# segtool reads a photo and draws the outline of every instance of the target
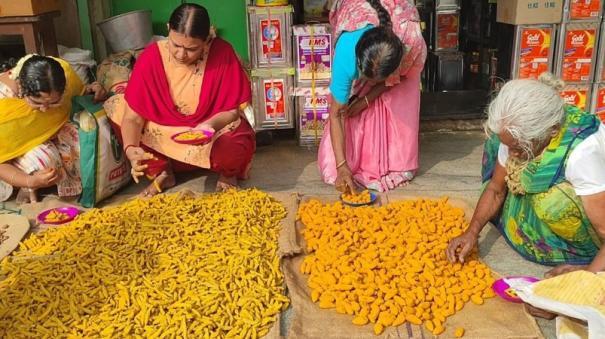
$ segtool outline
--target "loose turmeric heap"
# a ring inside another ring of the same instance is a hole
[[[58,222],[66,220],[69,218],[69,214],[61,212],[53,209],[47,214],[45,218],[45,222]]]
[[[207,139],[207,137],[203,132],[199,131],[187,131],[189,132],[182,133],[176,136],[174,140],[181,141],[199,141]]]
[[[429,331],[436,335],[444,332],[446,318],[461,310],[469,300],[476,304],[482,304],[484,299],[494,296],[491,286],[494,280],[488,267],[478,261],[476,251],[468,258],[466,264],[452,264],[447,261],[445,251],[450,239],[461,234],[467,226],[462,209],[451,207],[446,198],[436,201],[423,199],[398,202],[377,208],[366,207],[350,208],[339,202],[325,205],[314,199],[302,204],[298,212],[298,217],[305,226],[303,233],[309,254],[300,266],[301,272],[309,275],[308,281],[312,302],[319,302],[319,308],[335,308],[338,313],[353,315],[352,322],[357,325],[374,324],[374,333],[381,334],[387,326],[398,326],[407,321],[416,325],[424,324]]]
[[[367,204],[371,202],[371,195],[369,191],[365,190],[357,194],[347,193],[342,194],[342,198],[343,202],[351,204]]]
[[[0,282],[0,338],[85,338],[96,337],[133,338],[200,338],[261,337],[268,332],[278,313],[288,305],[277,255],[277,239],[281,220],[286,214],[284,207],[268,195],[256,190],[250,190],[195,197],[177,194],[157,196],[148,200],[134,200],[117,207],[90,211],[64,227],[50,229],[23,242],[17,252],[1,261],[0,274],[5,279]]]

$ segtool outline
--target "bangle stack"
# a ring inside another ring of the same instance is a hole
[[[348,161],[345,160],[341,161],[338,165],[337,163],[336,169],[338,169],[345,165],[347,162]]]

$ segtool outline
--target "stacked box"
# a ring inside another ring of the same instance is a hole
[[[566,0],[564,7],[564,17],[566,21],[579,21],[584,20],[593,21],[598,20],[602,17],[604,0]]]
[[[582,110],[587,110],[589,106],[590,102],[590,96],[592,88],[590,84],[573,84],[569,85],[566,85],[564,89],[561,92],[561,96],[567,104],[576,106]]]
[[[605,121],[605,21],[603,21],[601,25],[601,35],[599,45],[599,50],[597,54],[597,65],[595,69],[594,80],[591,109],[591,113],[599,115],[602,121]]]
[[[433,33],[433,51],[457,51],[459,46],[460,13],[459,9],[437,9],[435,13]]]
[[[519,25],[515,26],[515,36],[513,46],[513,56],[511,64],[511,79],[537,78],[541,73],[552,71],[554,51],[553,42],[556,35],[556,26],[551,24],[544,25]]]
[[[266,130],[294,128],[294,113],[291,93],[293,86],[293,77],[294,71],[291,67],[290,69],[257,69],[252,71],[253,103],[255,114],[257,130]]]
[[[460,1],[458,0],[435,0],[435,6],[438,10],[441,9],[460,9]]]
[[[254,6],[248,6],[248,41],[250,58],[252,69],[253,104],[257,130],[267,130],[293,128],[295,120],[294,116],[293,101],[290,95],[293,89],[293,79],[292,32],[293,10],[292,6],[272,6],[268,7]],[[264,2],[269,5],[269,0]]]
[[[594,81],[597,83],[605,83],[605,20],[601,26],[601,30],[599,47],[599,51],[597,54],[597,65],[595,71]]]
[[[332,39],[330,26],[325,24],[296,25],[293,30],[296,77],[296,88],[294,92],[295,99],[298,141],[300,146],[317,146],[323,134],[324,127],[329,117],[330,109],[330,93],[328,87],[331,77],[333,58]]]
[[[314,25],[300,25],[294,26],[293,30],[295,62],[297,86],[310,86],[312,81],[315,80],[316,84],[327,84],[330,82],[333,56],[332,57],[331,34],[330,26],[327,24],[316,24]]]
[[[292,57],[291,53],[292,49],[291,40],[292,18],[293,10],[291,6],[280,6],[268,7],[248,6],[249,46],[249,50],[251,63],[254,68],[266,68],[285,67],[287,68],[292,66]]]
[[[561,26],[561,33],[558,40],[556,74],[563,80],[568,83],[577,83],[586,84],[592,82],[596,62],[597,48],[596,43],[600,35],[599,22],[589,21],[585,22],[564,22]]]
[[[605,83],[599,83],[594,85],[592,97],[593,97],[591,106],[592,108],[591,112],[599,116],[604,123],[605,121]]]
[[[318,87],[313,94],[312,88],[297,88],[295,92],[296,100],[296,108],[298,117],[297,122],[298,138],[300,146],[318,146],[324,132],[324,129],[329,118],[330,108],[330,93],[328,87]]]

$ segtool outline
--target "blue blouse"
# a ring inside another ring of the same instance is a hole
[[[373,27],[373,25],[367,25],[366,27],[350,32],[343,32],[338,39],[335,46],[335,53],[333,62],[332,75],[330,87],[330,91],[337,102],[342,105],[347,104],[351,90],[353,81],[359,78],[359,74],[357,66],[355,48],[361,37],[365,32]]]

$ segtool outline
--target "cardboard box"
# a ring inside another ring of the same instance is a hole
[[[0,0],[0,17],[15,16],[30,16],[60,10],[61,7],[60,0]]]
[[[324,132],[324,129],[329,118],[331,101],[329,88],[325,87],[316,87],[314,95],[311,88],[299,88],[295,89],[294,94],[296,98],[297,124],[297,133],[300,146],[318,146]]]
[[[497,21],[503,23],[515,25],[528,24],[537,24],[560,23],[562,19],[563,9],[563,0],[497,0]]]
[[[306,82],[310,83],[314,78],[316,82],[329,83],[331,78],[332,63],[333,59],[330,26],[323,24],[316,24],[314,25],[298,25],[293,27],[294,41],[294,47],[297,81],[297,83]]]

